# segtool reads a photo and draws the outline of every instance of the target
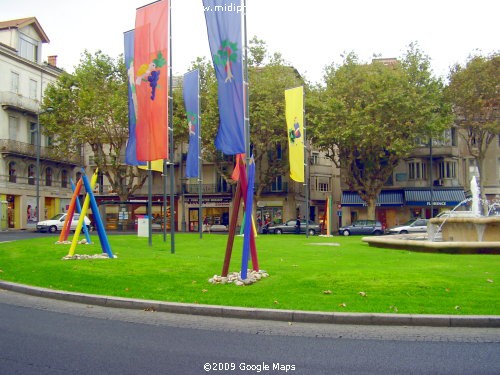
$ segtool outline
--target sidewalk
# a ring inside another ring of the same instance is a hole
[[[133,299],[61,291],[23,285],[0,280],[0,289],[3,289],[25,294],[85,304],[128,309],[136,309],[180,314],[203,315],[207,316],[270,320],[293,322],[334,324],[369,325],[429,326],[438,327],[455,327],[500,328],[500,315],[429,315],[407,314],[359,313],[324,312],[265,309],[237,307],[192,304]]]

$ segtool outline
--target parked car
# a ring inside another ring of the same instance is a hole
[[[381,235],[384,233],[382,225],[379,221],[371,220],[358,220],[347,226],[343,226],[339,228],[339,234],[344,236],[355,235]]]
[[[271,226],[267,227],[267,233],[274,234],[295,234],[296,219],[291,219],[284,223]],[[320,234],[320,230],[319,225],[309,220],[308,233],[310,235]],[[301,219],[300,233],[305,234],[306,232],[306,221]]]
[[[36,230],[40,232],[44,232],[46,231],[52,233],[62,230],[67,213],[60,213],[48,220],[39,221],[36,226]],[[80,216],[80,214],[76,213],[73,216],[70,228],[71,230],[75,230],[77,226]],[[91,220],[85,215],[84,222],[88,229],[90,230]]]
[[[405,224],[387,229],[387,234],[402,234],[426,232],[427,228],[428,220],[426,219],[413,219]]]

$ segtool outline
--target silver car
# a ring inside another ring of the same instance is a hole
[[[389,234],[398,234],[419,233],[425,233],[427,230],[428,219],[413,219],[406,223],[406,224],[390,228],[385,231]]]

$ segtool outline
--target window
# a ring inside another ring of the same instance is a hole
[[[19,125],[19,120],[18,118],[13,116],[9,116],[9,139],[12,140],[17,141]]]
[[[30,79],[29,88],[29,98],[32,99],[37,99],[37,94],[38,84],[36,80]]]
[[[22,57],[34,62],[38,62],[38,42],[34,39],[33,39],[26,35],[22,34],[20,34],[20,38],[19,55]]]
[[[28,167],[28,184],[31,185],[35,185],[36,171],[36,166],[32,164],[31,163]]]
[[[311,157],[311,165],[318,165],[319,163],[319,152],[312,152]]]
[[[37,124],[32,122],[30,124],[30,131],[29,137],[31,146],[32,145],[37,145]]]
[[[68,187],[68,172],[66,170],[62,170],[61,175],[61,187],[66,188]]]
[[[15,72],[11,72],[11,91],[14,93],[18,94],[19,92],[19,74]]]
[[[16,183],[17,178],[16,175],[16,163],[14,162],[9,162],[8,167],[9,165],[9,182]]]
[[[46,177],[45,181],[46,186],[52,186],[52,181],[53,173],[52,168],[49,167],[46,169],[45,176]]]
[[[277,176],[271,185],[271,191],[277,192],[282,191],[283,191],[283,187],[282,176]]]
[[[408,167],[408,172],[409,180],[423,180],[427,178],[427,165],[424,163],[420,161],[416,161],[412,162],[409,162]]]
[[[456,178],[456,162],[452,161],[443,161],[439,163],[439,178],[444,179],[449,179]]]
[[[315,178],[315,185],[314,187],[316,191],[327,192],[331,191],[330,190],[330,178],[326,176],[319,176]]]
[[[277,160],[281,160],[282,158],[282,148],[280,143],[277,143],[276,146],[276,156]]]
[[[225,192],[229,191],[229,186],[227,181],[224,177],[224,176],[218,173],[217,180],[217,192]]]

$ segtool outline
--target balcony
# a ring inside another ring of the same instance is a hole
[[[36,145],[7,139],[0,139],[0,154],[5,155],[11,155],[23,158],[29,158],[36,159],[37,155],[37,149]],[[81,156],[68,154],[64,157],[57,157],[53,155],[50,148],[46,147],[40,147],[40,159],[44,161],[49,161],[77,166],[82,164]]]
[[[8,109],[36,116],[40,108],[40,104],[38,100],[28,98],[22,95],[11,92],[6,91],[2,91],[0,94],[0,104],[4,109]]]
[[[202,184],[201,186],[201,190],[202,194],[208,194],[227,193],[231,193],[232,191],[232,185],[220,186],[216,184]],[[198,184],[185,184],[184,187],[185,188],[184,193],[187,194],[199,194],[200,189]]]
[[[292,192],[289,188],[288,182],[283,182],[280,184],[275,184],[267,186],[263,188],[261,193],[264,194],[278,194],[276,195],[282,194],[286,194],[290,192]]]
[[[433,157],[459,157],[459,151],[457,146],[447,145],[437,145],[433,144],[432,153]],[[430,151],[429,147],[420,147],[413,150],[410,157],[430,157]]]

